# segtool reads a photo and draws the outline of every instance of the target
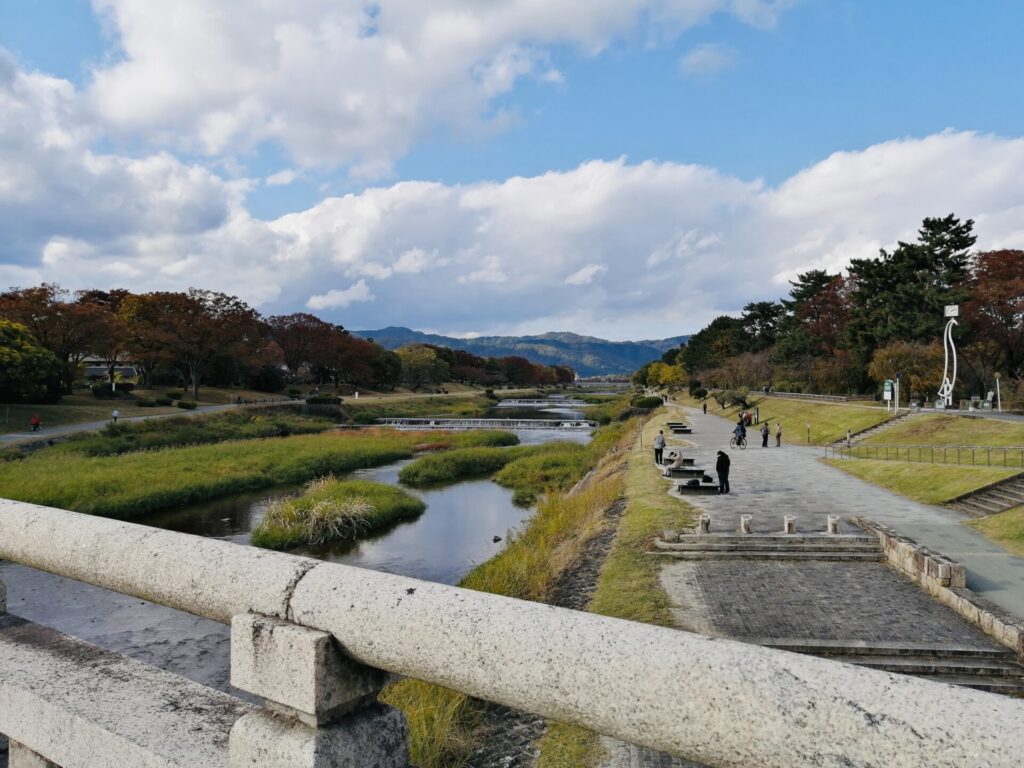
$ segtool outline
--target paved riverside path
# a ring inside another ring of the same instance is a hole
[[[732,421],[687,407],[686,415],[695,430],[686,440],[694,446],[683,454],[697,457],[697,465],[713,471],[717,450],[725,450],[731,458],[730,495],[690,496],[686,499],[712,517],[712,531],[736,531],[741,513],[753,515],[752,530],[756,533],[781,532],[783,514],[796,515],[798,532],[824,531],[828,514],[870,517],[967,566],[967,587],[1016,615],[1024,618],[1024,559],[1010,554],[962,522],[968,518],[955,510],[918,503],[862,480],[822,462],[823,448],[789,444],[787,440],[803,437],[798,434],[783,434],[783,447],[775,448],[774,422],[768,448],[762,448],[758,427],[748,428],[748,448],[744,451],[727,448],[734,426]]]

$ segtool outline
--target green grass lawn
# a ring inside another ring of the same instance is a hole
[[[1017,474],[1020,470],[997,468],[923,464],[863,459],[827,459],[826,463],[875,484],[901,494],[916,501],[929,504],[940,504],[979,488]]]
[[[774,440],[775,423],[782,423],[784,443],[808,445],[808,425],[810,425],[810,444],[817,445],[829,444],[846,437],[847,429],[855,433],[886,421],[889,416],[884,408],[872,406],[815,402],[769,397],[751,397],[749,410],[754,411],[759,406],[761,419],[769,422]],[[740,408],[732,407],[722,410],[713,400],[709,400],[709,413],[725,416],[735,422]]]
[[[912,418],[865,440],[865,444],[895,444],[942,445],[1024,446],[1024,422],[1010,421],[976,417],[930,414]]]
[[[1024,505],[997,514],[967,523],[982,532],[986,537],[1002,546],[1013,554],[1024,557]]]

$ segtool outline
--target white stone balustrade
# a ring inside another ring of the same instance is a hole
[[[0,501],[0,557],[225,622],[255,612],[330,635],[348,659],[366,666],[435,683],[470,695],[583,727],[711,766],[798,768],[889,766],[932,768],[1017,766],[1024,751],[1024,702],[992,694],[732,641],[508,598],[11,501]],[[306,758],[341,748],[328,727],[313,729],[296,717],[284,718],[246,707],[235,723],[231,744],[264,740],[267,766],[341,765]],[[405,736],[400,725],[370,708],[343,717],[352,733],[375,733],[385,746]],[[0,695],[0,733],[10,727],[19,714],[4,705]],[[0,689],[18,688],[0,654]],[[31,748],[51,760],[45,733]],[[110,766],[110,762],[81,759],[74,764],[83,768]],[[270,676],[265,676],[260,691],[272,692]],[[128,761],[118,765],[177,765]]]

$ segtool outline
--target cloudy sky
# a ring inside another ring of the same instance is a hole
[[[695,331],[714,316],[786,292],[786,280],[809,267],[837,268],[914,234],[922,217],[953,212],[976,220],[980,247],[1024,247],[1024,70],[1018,54],[1024,7],[1019,0],[528,0],[0,0],[0,287],[55,281],[72,288],[123,286],[137,291],[202,287],[238,294],[267,314],[309,310],[354,329],[396,325],[453,334],[574,331],[616,339],[660,337]]]

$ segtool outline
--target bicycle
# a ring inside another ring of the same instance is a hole
[[[745,437],[740,437],[738,438],[734,436],[730,441],[730,448],[734,449],[738,448],[744,451],[747,446],[747,441]]]

